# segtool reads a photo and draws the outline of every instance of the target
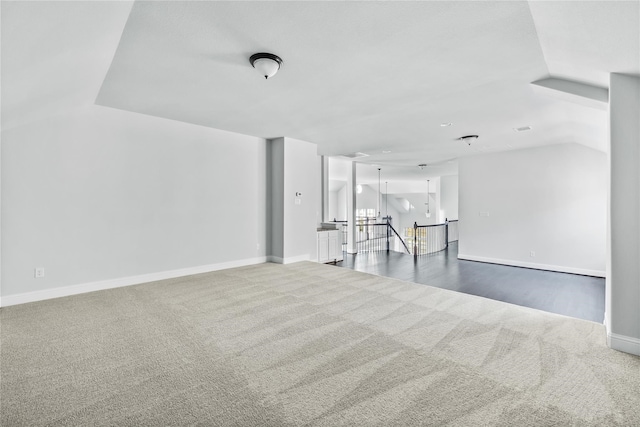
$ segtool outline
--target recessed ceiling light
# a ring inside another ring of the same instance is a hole
[[[448,127],[452,125],[453,124],[449,122],[447,123],[441,123],[440,126],[443,127]]]
[[[392,152],[389,150],[383,150],[382,153],[384,154],[388,154]]]
[[[522,127],[514,128],[512,129],[516,132],[522,132],[532,130],[532,127],[530,126],[524,126]]]

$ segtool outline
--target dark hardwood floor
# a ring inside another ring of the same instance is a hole
[[[484,263],[457,259],[457,242],[451,244],[448,249],[435,254],[420,256],[414,261],[414,256],[396,252],[363,253],[354,255],[345,254],[345,259],[335,265],[355,270],[480,296],[510,303],[601,323],[604,319],[605,291],[605,280],[601,278]]]

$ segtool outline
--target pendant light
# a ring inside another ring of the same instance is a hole
[[[430,180],[427,180],[428,185],[427,190],[427,204],[426,202],[427,207],[426,218],[430,218],[431,216],[430,210],[429,207],[429,202],[430,196],[429,192],[430,188]]]
[[[378,212],[377,219],[380,220],[381,218],[381,181],[380,176],[381,172],[381,168],[378,168]]]
[[[385,185],[385,217],[387,218],[387,222],[389,220],[388,211],[388,183],[386,180]]]

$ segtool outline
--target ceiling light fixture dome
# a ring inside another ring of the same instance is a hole
[[[276,55],[269,53],[255,53],[250,58],[250,62],[252,66],[256,69],[267,79],[271,77],[277,73],[281,66],[283,62],[281,58]]]
[[[459,138],[458,139],[458,140],[466,142],[469,145],[479,137],[478,135],[467,135]]]

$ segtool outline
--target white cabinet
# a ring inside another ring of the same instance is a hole
[[[338,247],[338,231],[328,231],[329,237],[329,242],[328,246],[329,250],[329,260],[337,260],[339,256],[340,260],[342,260],[341,243]]]
[[[317,233],[317,246],[318,262],[323,263],[341,261],[343,260],[342,245],[340,230],[319,230]]]
[[[325,263],[329,261],[329,240],[328,236],[329,232],[327,231],[317,231],[317,244],[318,262]]]

